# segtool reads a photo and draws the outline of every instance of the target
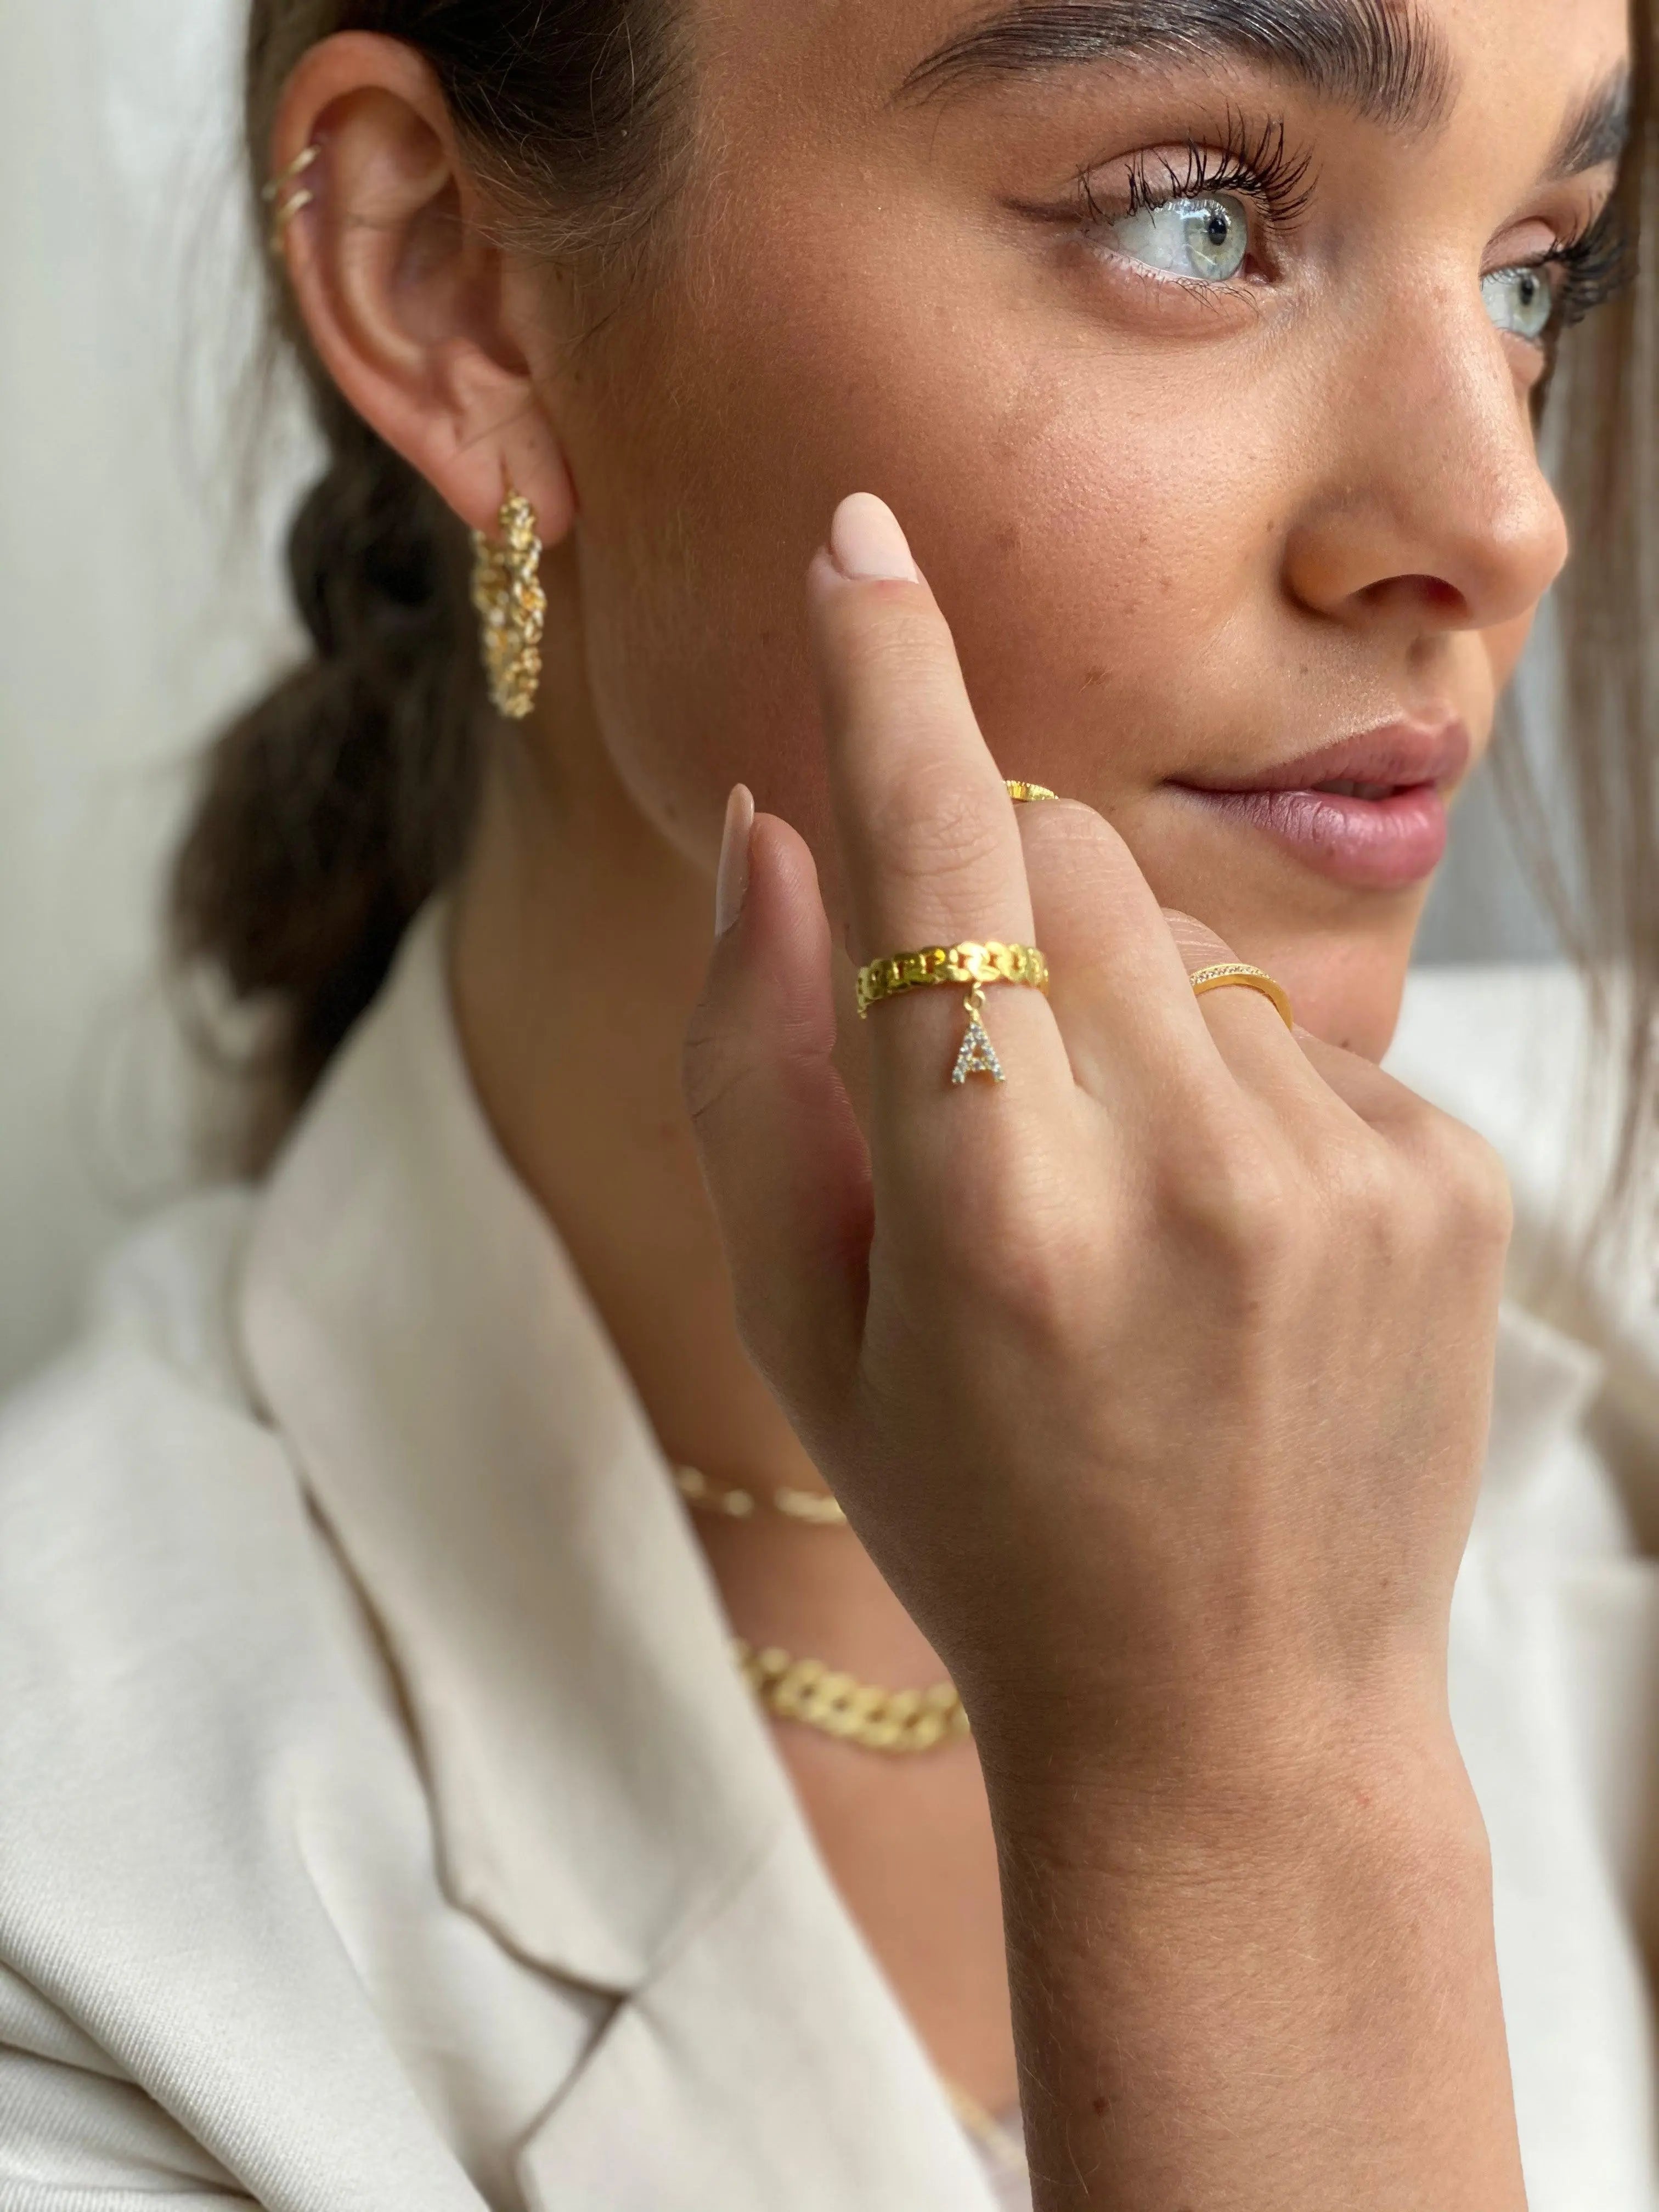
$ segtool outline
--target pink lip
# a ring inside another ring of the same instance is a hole
[[[1320,873],[1357,887],[1397,889],[1427,878],[1443,859],[1448,834],[1444,789],[1459,782],[1467,771],[1472,744],[1461,720],[1442,720],[1431,724],[1401,722],[1358,735],[1237,780],[1179,781],[1173,787],[1222,818],[1261,831]],[[1386,790],[1386,795],[1370,796],[1331,793],[1316,787],[1340,781]]]

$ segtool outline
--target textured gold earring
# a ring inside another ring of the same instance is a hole
[[[541,647],[548,602],[538,574],[542,548],[533,507],[509,483],[499,517],[500,542],[493,542],[481,531],[472,532],[475,561],[471,599],[482,619],[482,648],[491,699],[499,713],[510,719],[525,719],[533,708],[542,672]]]

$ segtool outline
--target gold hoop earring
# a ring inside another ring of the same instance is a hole
[[[548,605],[538,571],[543,550],[532,507],[509,482],[499,516],[500,544],[493,543],[481,530],[471,532],[475,556],[472,601],[482,619],[482,648],[490,696],[498,712],[508,719],[523,720],[533,708],[542,672],[541,647]]]

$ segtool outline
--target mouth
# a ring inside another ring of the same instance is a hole
[[[1363,889],[1401,889],[1427,878],[1443,858],[1447,837],[1446,794],[1468,771],[1473,744],[1461,719],[1394,722],[1239,778],[1174,778],[1168,787],[1218,818],[1272,839],[1281,848],[1327,878]]]

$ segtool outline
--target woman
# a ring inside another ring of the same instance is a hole
[[[1018,2102],[1039,2204],[1519,2207],[1524,2163],[1534,2206],[1645,2204],[1654,2183],[1646,2001],[1534,1569],[1632,1550],[1579,1419],[1594,1355],[1500,1297],[1510,1199],[1487,1146],[1379,1070],[1449,799],[1474,763],[1567,534],[1533,441],[1559,344],[1628,274],[1621,240],[1650,203],[1652,15],[1612,0],[1103,0],[989,11],[949,0],[777,10],[754,0],[255,0],[248,107],[282,302],[334,453],[295,529],[294,575],[316,656],[221,741],[177,875],[178,939],[262,1024],[260,1178],[186,1205],[123,1257],[89,1346],[16,1408],[6,1445],[0,2206],[947,2208],[1014,2191]],[[1583,591],[1587,788],[1629,747],[1596,891],[1638,922],[1652,890],[1639,702],[1640,290],[1610,307],[1577,377],[1596,525]],[[1469,1565],[1450,1608],[1480,1486],[1496,1358],[1499,1414]],[[1592,1724],[1625,1757],[1626,1711],[1607,1698]],[[1638,1657],[1645,1583],[1615,1629]]]

